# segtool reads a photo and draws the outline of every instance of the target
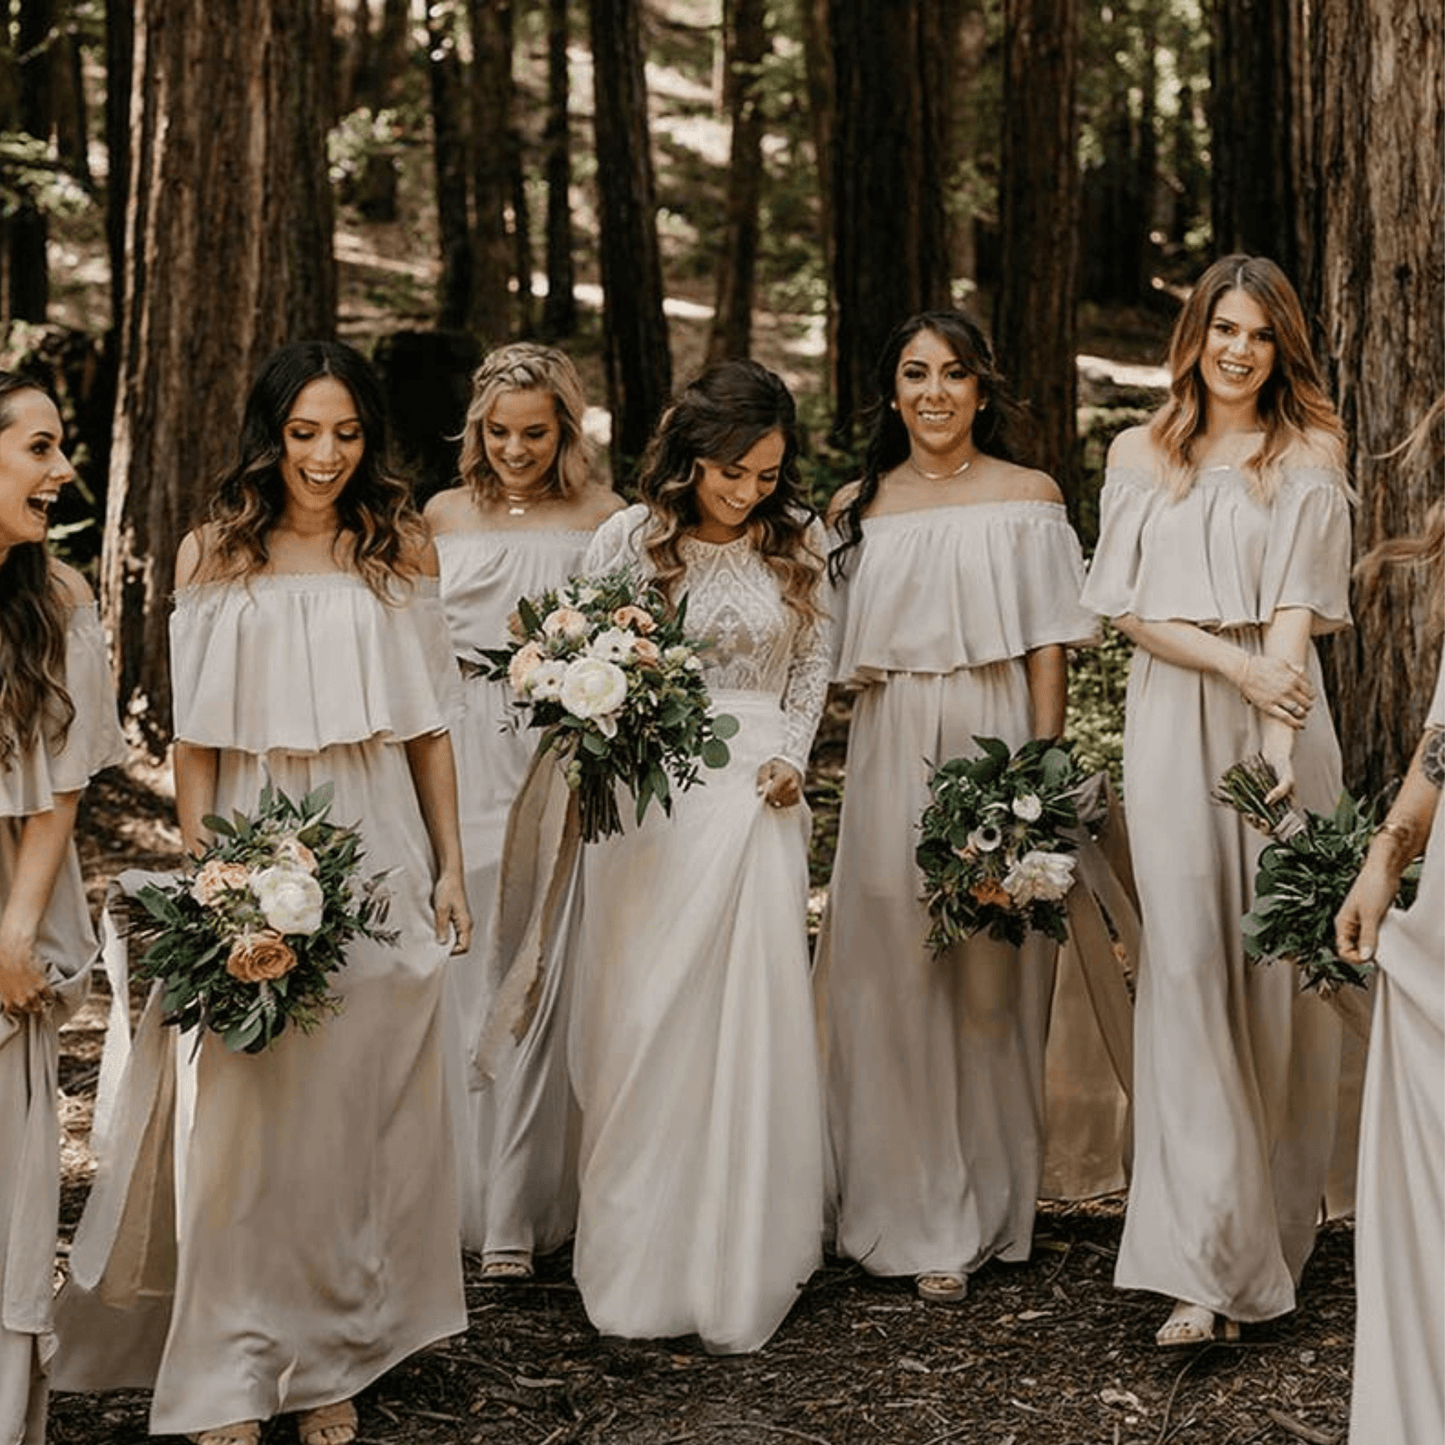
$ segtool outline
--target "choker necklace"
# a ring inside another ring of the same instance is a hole
[[[964,460],[961,465],[948,472],[929,472],[918,465],[910,453],[908,463],[919,476],[930,481],[936,482],[951,479],[964,473],[971,467],[974,458],[970,457]]]
[[[508,515],[513,516],[525,515],[527,508],[528,494],[515,494],[504,490],[503,494],[508,506]]]

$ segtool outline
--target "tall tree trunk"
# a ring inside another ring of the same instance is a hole
[[[769,47],[765,0],[723,0],[725,63],[724,99],[732,123],[724,227],[716,278],[715,308],[707,352],[709,361],[749,356],[759,233],[759,211],[763,174],[762,146],[764,119],[761,103],[760,67]]]
[[[1020,397],[1032,405],[1040,430],[1039,465],[1057,480],[1072,508],[1076,486],[1076,285],[1080,181],[1077,156],[1077,125],[1074,100],[1079,17],[1076,0],[1005,0],[1004,119],[1000,164],[1001,250],[1007,262],[996,298],[994,336],[1002,367]]]
[[[472,191],[474,211],[473,239],[475,274],[472,289],[471,329],[480,336],[486,348],[507,341],[512,333],[513,306],[510,289],[512,254],[506,218],[511,195],[511,172],[512,0],[467,0],[472,49],[470,77]]]
[[[19,7],[17,34],[18,70],[18,117],[21,130],[40,140],[49,141],[53,125],[52,83],[53,65],[51,51],[55,14],[53,0],[23,0]],[[9,315],[14,319],[43,323],[48,315],[49,279],[46,249],[48,233],[46,217],[36,204],[25,203],[8,220],[9,258]]]
[[[526,188],[525,147],[523,134],[515,110],[515,89],[512,93],[512,121],[508,134],[509,180],[512,221],[511,240],[512,270],[515,292],[515,307],[518,333],[523,336],[532,335],[534,319],[532,281],[534,267],[531,222]]]
[[[572,336],[578,327],[570,204],[571,162],[568,53],[569,33],[568,0],[547,0],[547,106],[544,136],[546,190],[546,253],[547,293],[543,315],[543,332],[549,339],[560,340]]]
[[[66,17],[59,26],[54,45],[52,72],[53,115],[58,159],[88,192],[92,185],[88,148],[87,107],[82,48],[76,21],[72,13],[73,3],[66,3]]]
[[[382,0],[382,12],[374,49],[374,66],[375,80],[373,108],[380,109],[395,105],[400,97],[406,69],[410,34],[410,0]]]
[[[433,133],[435,188],[441,268],[438,299],[438,327],[447,330],[464,330],[471,320],[476,266],[469,203],[469,172],[464,114],[464,79],[457,45],[455,8],[449,0],[427,6],[428,62]]]
[[[832,168],[834,241],[833,284],[837,307],[837,352],[834,370],[834,441],[847,445],[858,414],[871,399],[873,366],[890,332],[911,313],[950,301],[944,189],[947,167],[944,95],[951,47],[941,5],[920,0],[830,0],[829,20],[834,62],[835,139]]]
[[[121,328],[125,271],[126,225],[130,170],[130,109],[132,90],[134,23],[131,6],[123,4],[108,4],[105,9],[106,73],[105,131],[107,155],[106,209],[106,231],[110,265],[111,341],[118,341]]]
[[[611,451],[613,476],[619,484],[630,480],[672,387],[671,360],[665,315],[641,35],[641,0],[591,0],[591,17],[601,273],[604,293],[605,370],[612,426]]]
[[[838,371],[838,300],[834,285],[837,266],[834,184],[837,119],[837,103],[830,21],[831,0],[799,0],[798,7],[802,26],[808,103],[818,182],[819,232],[822,237],[824,272],[828,285],[825,335],[827,376],[834,379]]]
[[[1307,59],[1295,50],[1294,15],[1300,0],[1213,0],[1210,109],[1212,159],[1212,221],[1217,254],[1240,251],[1269,256],[1291,275],[1297,275],[1299,258],[1296,231],[1294,131],[1299,122],[1296,102],[1298,73]]]
[[[132,169],[118,397],[110,475],[101,593],[112,634],[120,697],[154,747],[169,733],[170,696],[163,636],[175,551],[207,478],[227,462],[251,377],[266,354],[282,341],[333,333],[336,303],[326,145],[330,16],[312,0],[138,0],[133,14],[138,44],[132,103]]]
[[[1443,495],[1437,429],[1434,463],[1409,469],[1387,458],[1445,390],[1445,94],[1445,16],[1432,0],[1319,0],[1314,12],[1311,84],[1314,112],[1313,181],[1303,213],[1303,232],[1319,237],[1313,285],[1305,301],[1317,319],[1317,347],[1349,436],[1351,479],[1361,495],[1354,522],[1357,554],[1388,538],[1419,533],[1426,509]],[[1426,647],[1425,622],[1431,593],[1441,582],[1403,569],[1370,605],[1359,608],[1354,629],[1333,640],[1327,658],[1337,725],[1345,754],[1347,785],[1371,793],[1404,771],[1423,725],[1437,656]]]

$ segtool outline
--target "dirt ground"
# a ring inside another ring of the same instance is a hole
[[[1296,1314],[1246,1331],[1242,1343],[1165,1354],[1151,1344],[1164,1304],[1153,1296],[1115,1291],[1110,1281],[1124,1211],[1121,1196],[1082,1204],[1043,1204],[1031,1263],[982,1269],[961,1306],[924,1306],[906,1281],[870,1278],[853,1264],[830,1258],[803,1290],[791,1315],[765,1349],[747,1357],[709,1357],[695,1340],[632,1342],[600,1337],[588,1322],[564,1252],[542,1262],[536,1283],[505,1288],[481,1284],[476,1259],[467,1259],[468,1331],[393,1370],[360,1398],[361,1440],[369,1445],[877,1445],[1236,1445],[1343,1442],[1347,1422],[1353,1317],[1352,1232],[1346,1222],[1327,1225],[1305,1276]],[[79,829],[85,873],[98,903],[107,878],[126,866],[170,867],[177,848],[162,771],[135,768],[102,776],[89,792]],[[107,1002],[100,989],[65,1031],[61,1082],[65,1130],[62,1256],[88,1187],[92,1162],[85,1144]],[[145,1394],[118,1391],[104,1396],[57,1396],[52,1405],[51,1445],[127,1445],[147,1439]],[[268,1427],[267,1445],[295,1440],[293,1425],[283,1420]]]

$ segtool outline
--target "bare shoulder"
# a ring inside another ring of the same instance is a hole
[[[50,574],[57,587],[70,605],[75,606],[86,604],[94,600],[93,592],[84,576],[75,567],[53,556],[50,560]]]
[[[176,558],[174,584],[177,590],[185,588],[195,582],[202,580],[207,560],[214,550],[214,524],[207,523],[187,533],[180,543]]]
[[[1316,468],[1343,473],[1344,465],[1343,450],[1337,438],[1327,432],[1315,429],[1305,433],[1291,444],[1283,459],[1288,466]]]
[[[841,486],[830,500],[826,514],[827,523],[831,526],[836,525],[843,512],[858,496],[862,487],[862,480],[858,479]]]
[[[605,483],[595,482],[589,485],[579,498],[582,509],[582,522],[589,528],[594,528],[616,513],[625,509],[627,504],[624,499]]]
[[[470,493],[465,486],[454,486],[437,493],[428,500],[423,510],[423,516],[428,528],[433,535],[459,530],[470,520],[473,509]]]
[[[438,577],[440,572],[438,552],[430,534],[406,544],[399,560],[399,570],[405,575],[418,575],[433,578]]]
[[[1110,467],[1152,467],[1155,460],[1155,449],[1148,425],[1138,425],[1126,429],[1114,437],[1109,449],[1106,463]]]
[[[1030,502],[1062,503],[1063,497],[1059,488],[1052,478],[1040,470],[1013,465],[1009,465],[1004,478],[1010,500]]]

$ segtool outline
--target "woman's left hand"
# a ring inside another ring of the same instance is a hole
[[[443,873],[438,878],[433,891],[433,900],[437,942],[443,943],[454,934],[454,941],[450,953],[456,955],[465,953],[470,947],[473,925],[466,898],[464,885],[459,877],[451,873]]]
[[[782,759],[774,758],[763,763],[757,774],[756,784],[758,793],[765,803],[774,808],[790,807],[797,804],[802,798],[802,778],[797,769]]]

